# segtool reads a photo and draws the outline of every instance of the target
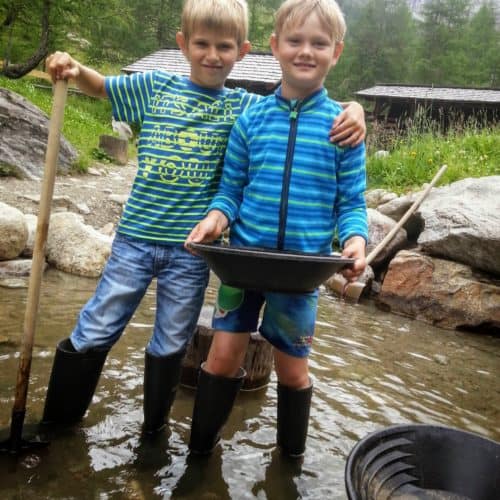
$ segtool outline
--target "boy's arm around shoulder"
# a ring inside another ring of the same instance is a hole
[[[87,95],[97,97],[106,98],[107,94],[105,89],[104,76],[92,69],[81,64],[67,53],[57,51],[46,58],[46,71],[51,77],[53,82],[63,79],[70,79],[74,80],[79,89]]]
[[[349,146],[353,147],[357,146],[363,142],[366,136],[366,125],[364,109],[359,103],[355,101],[349,102],[341,102],[337,103],[344,109],[334,120],[330,133],[330,140],[342,147]]]

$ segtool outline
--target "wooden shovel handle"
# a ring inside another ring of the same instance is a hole
[[[47,238],[51,206],[52,200],[60,146],[60,139],[67,93],[67,81],[60,80],[55,83],[53,102],[50,120],[47,146],[45,160],[45,165],[37,224],[30,278],[29,282],[23,334],[21,341],[21,350],[19,368],[17,376],[15,400],[12,411],[21,411],[25,409],[28,386],[37,313],[39,302],[41,283],[45,258],[45,246]]]
[[[440,178],[448,166],[443,164],[430,183],[399,221],[369,254],[366,258],[367,265],[371,263],[381,251],[393,238],[396,234],[420,205],[428,195],[430,191]]]

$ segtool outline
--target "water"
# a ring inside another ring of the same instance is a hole
[[[347,304],[325,294],[321,297],[315,341],[310,366],[315,386],[306,455],[301,465],[283,460],[275,450],[275,423],[276,393],[274,375],[267,389],[240,394],[224,434],[222,444],[211,457],[203,460],[187,459],[187,445],[194,392],[181,388],[171,413],[170,435],[149,443],[140,439],[142,416],[142,381],[144,350],[154,319],[154,287],[152,287],[122,338],[109,354],[90,412],[80,426],[50,436],[49,448],[16,461],[0,455],[0,496],[6,499],[113,499],[173,498],[182,499],[345,499],[344,478],[345,460],[352,447],[369,432],[397,423],[434,423],[464,429],[500,441],[500,338],[496,337],[437,329],[425,324],[379,311],[371,304]],[[69,334],[79,310],[95,289],[96,281],[49,270],[44,276],[28,398],[25,435],[34,430],[41,415],[55,344]],[[22,331],[26,298],[26,288],[0,288],[0,430],[5,434],[9,427],[18,362],[16,345]],[[214,301],[215,281],[207,292],[207,305]]]

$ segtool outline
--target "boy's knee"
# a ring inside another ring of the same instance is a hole
[[[206,362],[204,366],[205,371],[211,374],[216,375],[227,377],[235,377],[238,373],[241,366],[242,365],[241,356],[227,355],[227,352],[226,355],[222,354],[213,355],[208,357]]]
[[[293,373],[289,373],[278,375],[278,379],[279,383],[283,385],[296,390],[303,389],[310,387],[312,382],[309,377],[308,373],[295,373],[291,372]]]

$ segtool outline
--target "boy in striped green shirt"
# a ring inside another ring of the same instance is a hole
[[[283,78],[279,89],[242,113],[233,127],[226,152],[223,174],[218,192],[212,202],[207,217],[194,228],[186,243],[214,241],[229,224],[231,245],[326,254],[331,254],[333,237],[336,227],[344,256],[356,259],[353,269],[344,273],[350,280],[359,275],[365,267],[365,247],[368,236],[367,212],[364,194],[366,183],[364,144],[349,148],[339,148],[328,141],[329,122],[343,110],[338,103],[329,98],[323,85],[328,72],[337,62],[342,52],[345,24],[342,13],[334,0],[286,0],[278,10],[271,47],[282,68]],[[244,374],[241,367],[251,331],[257,330],[260,310],[265,306],[259,331],[274,347],[274,358],[278,381],[278,445],[286,455],[301,456],[305,450],[312,386],[308,371],[308,360],[314,332],[318,293],[290,294],[240,290],[220,285],[213,324],[216,331],[206,363],[202,365],[193,415],[190,448],[193,452],[209,453],[217,442],[221,428],[229,414]]]
[[[241,113],[258,100],[257,96],[240,89],[230,89],[223,86],[235,62],[243,58],[250,48],[247,38],[248,23],[247,4],[242,0],[186,0],[183,11],[181,31],[177,35],[177,43],[190,63],[190,78],[173,75],[160,70],[126,76],[105,77],[79,63],[66,53],[56,52],[47,59],[47,69],[53,79],[72,78],[86,94],[111,99],[114,118],[139,125],[138,154],[138,171],[116,233],[110,256],[94,295],[84,307],[70,337],[60,342],[57,348],[43,418],[44,422],[71,423],[83,417],[95,390],[108,351],[120,337],[153,279],[157,279],[157,306],[153,333],[146,348],[144,380],[144,433],[154,434],[164,427],[178,384],[185,349],[195,329],[208,281],[208,270],[203,260],[185,250],[183,244],[192,227],[204,216],[219,184],[223,156],[231,127]],[[359,140],[359,130],[364,128],[363,119],[355,120],[360,110],[353,106],[351,116],[345,113],[340,121],[340,136],[354,132],[354,140]]]

